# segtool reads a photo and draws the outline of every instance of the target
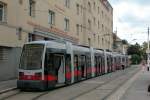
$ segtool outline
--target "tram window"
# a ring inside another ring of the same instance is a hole
[[[28,45],[24,45],[21,58],[20,63],[20,68],[26,70],[35,70],[43,68],[42,67],[42,59],[43,55],[44,45],[38,44],[26,44]]]
[[[91,67],[91,60],[90,56],[87,56],[87,59],[88,67]]]
[[[83,54],[81,57],[81,66],[84,66],[85,64],[85,56]]]
[[[59,69],[61,62],[61,56],[57,55],[54,55],[54,68]]]
[[[74,57],[74,67],[77,67],[78,65],[78,56],[76,54]]]
[[[70,72],[71,70],[71,57],[72,56],[68,55],[66,57],[66,72]]]
[[[47,53],[46,60],[47,58],[46,62],[47,68],[51,68],[53,65],[53,55],[51,53]]]
[[[97,56],[95,56],[95,61],[94,59],[95,65],[96,68],[97,66]]]

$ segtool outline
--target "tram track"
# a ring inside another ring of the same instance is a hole
[[[13,87],[11,88],[10,88],[0,91],[0,95],[7,92],[14,90],[18,89],[16,88],[18,87]]]
[[[112,82],[113,81],[115,81],[119,79],[119,78],[124,76],[125,75],[126,75],[125,71],[121,76],[119,74],[118,76],[108,80],[105,82],[87,91],[82,93],[81,94],[74,97],[69,100],[75,100],[79,97],[91,92],[92,91],[103,86],[108,84]],[[114,92],[121,86],[125,83],[123,82],[125,82],[131,78],[127,78],[129,79],[126,79],[122,82],[120,84],[119,83],[117,87],[112,90],[110,88],[111,92],[102,98],[101,100],[106,100],[107,98],[108,97]],[[137,73],[139,71],[135,71],[133,74],[133,75]],[[131,76],[132,76],[132,75],[131,74]],[[107,90],[108,90],[108,89],[107,88]]]
[[[40,100],[40,98],[50,93],[50,92],[54,92],[52,91],[38,92],[27,92],[21,91],[18,89],[13,89],[15,90],[5,92],[5,93],[0,93],[0,96],[7,93],[11,92],[13,92],[8,95],[1,97],[0,98],[0,100],[17,100],[15,99],[10,99],[13,98],[17,98],[19,96],[23,95],[24,97],[28,97],[29,94],[29,97],[32,93],[32,97],[31,95],[30,99],[25,99],[28,100]],[[120,73],[119,72],[116,76],[115,74],[111,76],[110,77],[108,73],[108,76],[102,77],[104,81],[105,80],[104,82],[94,87],[93,88],[81,93],[78,95],[74,96],[68,100],[74,100],[79,97],[88,93],[98,88],[103,86],[104,85],[108,84],[112,81],[119,78],[120,77],[124,76],[125,74],[126,76],[126,72],[131,68],[127,69],[124,71]],[[58,90],[59,92],[59,89],[62,89],[69,86],[60,86],[62,87],[55,88],[56,92]],[[110,95],[112,94],[110,94],[103,99],[104,100]],[[71,84],[70,86],[73,85],[75,84]],[[97,76],[96,78],[98,78]],[[81,82],[83,82],[82,80]]]
[[[10,98],[21,93],[21,91],[19,89],[15,88],[14,89],[6,91],[0,93],[0,100],[4,100],[8,98]]]
[[[106,82],[108,84],[109,83],[113,80],[115,80],[117,78],[123,76],[127,73],[126,72],[125,70],[122,74],[121,72],[121,76],[120,75],[120,73],[117,77],[116,74],[114,77],[113,75],[114,78],[111,77],[113,76],[108,77],[111,79],[109,79],[103,83],[89,90],[82,93],[71,98],[68,100],[74,100],[79,97],[92,91],[99,87],[104,86],[102,85],[106,85]],[[32,99],[33,100],[40,100],[41,97],[49,93],[50,92],[46,92],[48,93],[42,94]]]

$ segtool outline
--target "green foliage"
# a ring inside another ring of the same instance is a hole
[[[122,44],[127,45],[128,43],[128,41],[126,40],[122,40]]]
[[[137,42],[135,45],[130,45],[127,51],[129,56],[130,55],[136,54],[140,56],[141,56],[142,52],[141,47]]]
[[[139,64],[141,62],[142,58],[137,54],[133,54],[131,58],[132,64]]]
[[[129,56],[130,54],[131,56],[132,65],[133,64],[139,64],[144,57],[142,56],[144,56],[144,52],[143,51],[142,46],[141,46],[137,43],[134,45],[130,45],[127,51]]]

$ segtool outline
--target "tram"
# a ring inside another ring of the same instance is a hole
[[[98,76],[102,75],[106,73],[114,72],[114,71],[122,69],[122,66],[127,67],[127,56],[120,54],[111,52],[107,52],[104,50],[95,49],[91,47],[89,47],[74,45],[68,42],[64,43],[60,43],[53,41],[36,41],[25,44],[24,44],[20,60],[20,66],[19,64],[18,74],[17,87],[20,89],[30,89],[45,90],[54,88],[58,86],[65,85],[67,85],[84,80]]]

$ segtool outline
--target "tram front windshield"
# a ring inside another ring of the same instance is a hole
[[[25,45],[24,46],[22,52],[22,54],[20,62],[20,69],[27,70],[37,70],[42,68],[42,60],[44,48],[44,45],[40,44],[27,44]]]

